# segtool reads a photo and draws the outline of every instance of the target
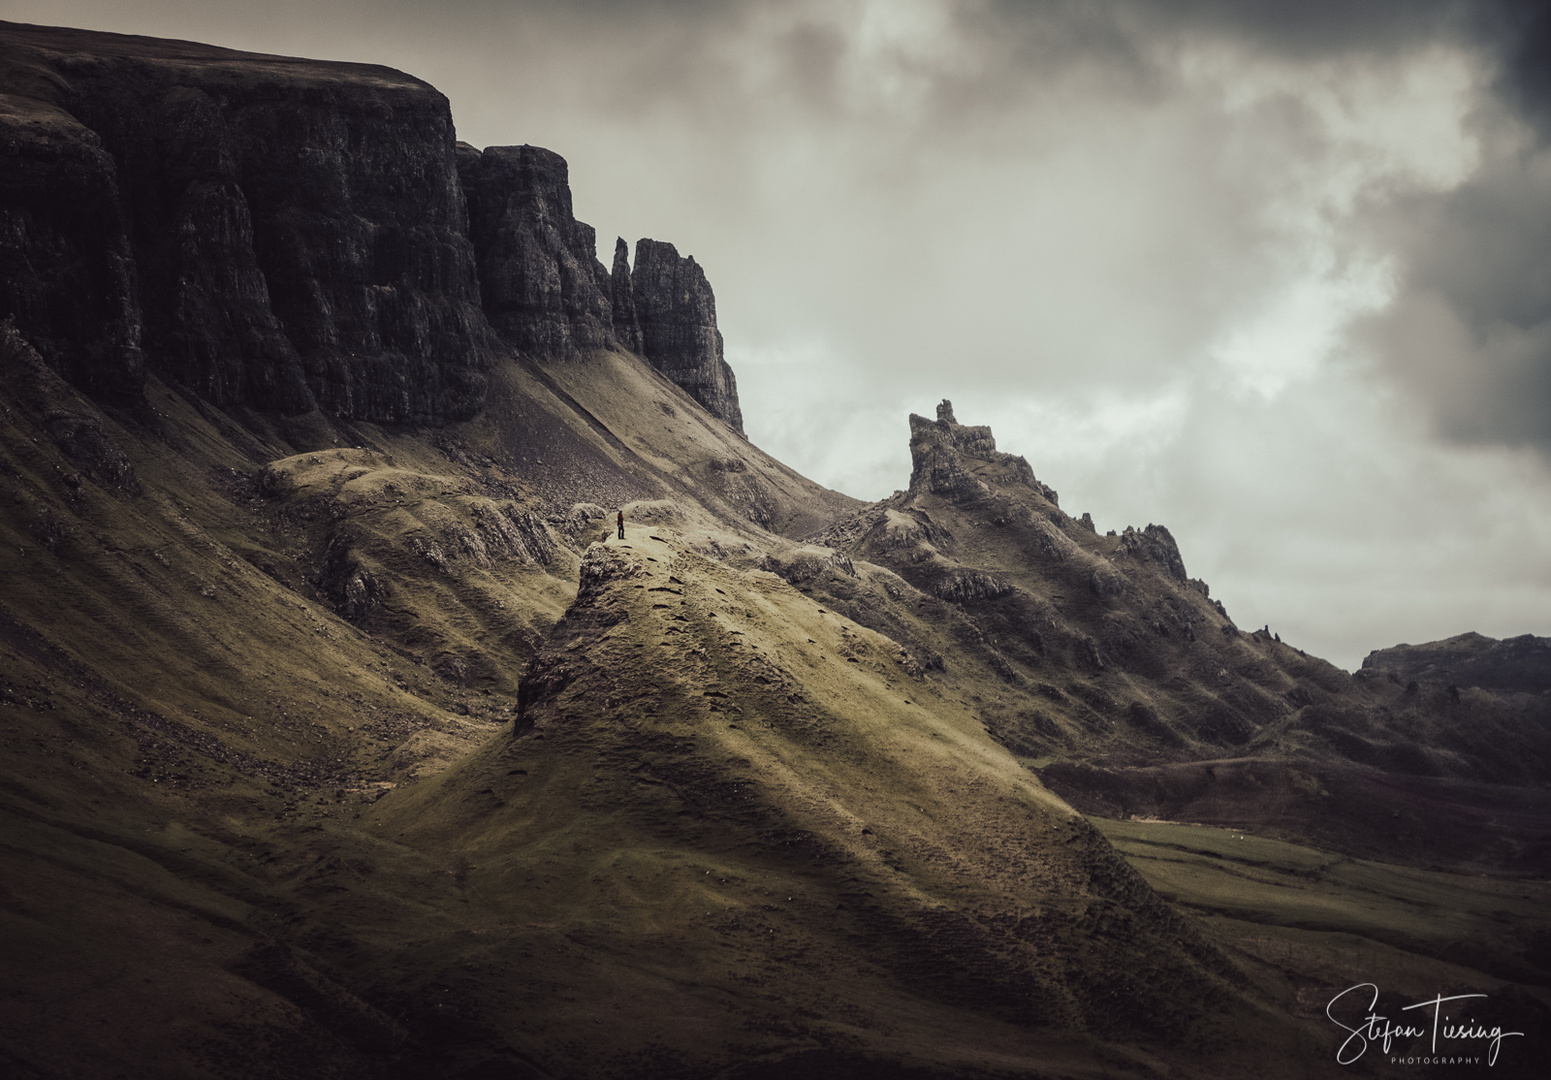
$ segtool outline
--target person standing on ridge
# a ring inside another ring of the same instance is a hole
[[[625,539],[625,521],[622,507],[618,512],[617,516],[618,538],[621,540]]]

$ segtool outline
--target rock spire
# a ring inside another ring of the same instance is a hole
[[[692,257],[681,257],[673,244],[650,239],[639,239],[631,279],[633,300],[641,334],[643,357],[713,414],[741,433],[742,421],[734,374],[723,357],[723,338],[717,327],[714,295],[702,269]]]

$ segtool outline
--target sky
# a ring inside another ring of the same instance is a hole
[[[810,477],[862,499],[880,499],[909,482],[908,417],[950,397],[961,423],[991,424],[1001,449],[1024,455],[1070,513],[1091,512],[1101,531],[1158,522],[1171,528],[1191,575],[1206,580],[1241,628],[1268,625],[1288,642],[1352,670],[1371,649],[1462,634],[1551,634],[1551,4],[1504,0],[774,0],[266,0],[0,0],[0,19],[194,39],[241,49],[390,65],[426,79],[448,96],[460,137],[479,146],[532,142],[568,158],[577,217],[595,226],[606,265],[616,236],[668,240],[707,269],[751,440]]]

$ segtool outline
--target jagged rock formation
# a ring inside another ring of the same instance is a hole
[[[1551,639],[1526,635],[1500,640],[1471,632],[1440,641],[1419,645],[1403,644],[1371,652],[1362,662],[1361,671],[1366,674],[1391,676],[1403,682],[1440,682],[1459,688],[1473,687],[1490,690],[1535,693],[1551,692]]]
[[[945,400],[939,406],[935,423],[912,413],[910,417],[912,472],[909,487],[910,492],[930,492],[949,499],[961,500],[988,493],[989,487],[969,474],[963,465],[964,455],[972,455],[1011,469],[1019,479],[1032,478],[1032,470],[1023,459],[997,453],[989,426],[960,426],[954,418],[951,403]]]
[[[1142,531],[1128,526],[1120,537],[1123,548],[1132,556],[1150,561],[1162,568],[1169,576],[1182,583],[1189,580],[1175,540],[1166,527],[1149,523]]]
[[[613,330],[617,342],[625,348],[639,355],[645,355],[645,348],[640,324],[635,304],[629,258],[629,246],[620,236],[616,241],[612,272],[610,276]]]
[[[733,372],[723,357],[723,340],[716,324],[714,293],[695,259],[680,257],[674,245],[645,238],[637,242],[634,270],[624,238],[617,238],[612,273],[596,259],[596,231],[574,217],[566,161],[555,153],[533,146],[476,148],[459,143],[459,172],[468,198],[470,232],[477,255],[484,309],[492,324],[514,346],[536,355],[565,358],[577,351],[616,344],[642,357],[711,413],[742,433],[742,419]]]
[[[716,325],[715,298],[702,270],[692,257],[680,257],[673,244],[643,238],[637,242],[635,264],[630,281],[643,344],[642,355],[714,415],[742,433],[742,419],[733,372],[723,357],[723,339]]]
[[[999,452],[989,426],[963,426],[956,421],[950,401],[945,399],[938,405],[936,422],[913,414],[909,418],[911,437],[912,473],[908,490],[913,493],[929,492],[955,502],[990,493],[986,481],[974,478],[964,467],[965,456],[996,466],[997,478],[1029,486],[1051,502],[1056,503],[1055,493],[1035,478],[1032,469],[1024,458]]]
[[[492,325],[519,348],[540,355],[565,357],[579,349],[603,347],[613,340],[609,274],[596,257],[596,231],[574,217],[566,161],[552,151],[532,146],[492,146],[481,152],[466,144],[458,145],[459,172],[468,201],[470,233],[476,253],[484,310]]]
[[[298,411],[316,407],[338,416],[378,421],[438,422],[469,415],[480,405],[492,340],[480,308],[464,203],[453,162],[451,118],[446,98],[419,80],[387,69],[258,56],[184,43],[7,25],[2,32],[17,80],[1,136],[10,161],[0,205],[6,239],[0,257],[0,311],[15,313],[19,329],[66,378],[93,393],[133,397],[147,369],[218,404]]]
[[[1221,608],[1208,600],[1205,587],[1189,582],[1173,536],[1158,524],[1104,538],[1060,509],[1056,492],[1037,478],[1025,458],[1001,452],[989,427],[958,424],[950,401],[940,403],[936,419],[909,417],[913,469],[908,489],[829,531],[830,541],[853,556],[886,566],[920,592],[951,605],[963,621],[957,635],[964,649],[1010,687],[1038,686],[1042,708],[1019,710],[990,726],[1010,745],[1032,748],[1053,739],[1089,744],[1097,730],[1112,749],[1124,730],[1159,753],[1242,746],[1261,728],[1292,711],[1279,695],[1293,680],[1267,669],[1248,679],[1227,674],[1242,668],[1259,643],[1243,642]],[[1197,671],[1214,690],[1203,695],[1193,686],[1181,696],[1164,684],[1165,674],[1182,670]],[[1080,674],[1063,685],[1051,683],[1051,670]]]

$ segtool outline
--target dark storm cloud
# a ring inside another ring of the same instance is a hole
[[[1371,213],[1376,232],[1398,257],[1396,302],[1364,327],[1366,340],[1376,347],[1383,369],[1427,406],[1441,434],[1463,442],[1534,447],[1551,458],[1551,5],[1498,3],[1477,6],[1469,25],[1493,67],[1490,86],[1496,101],[1483,102],[1474,121],[1482,158],[1472,177],[1450,191],[1402,193]]]
[[[1403,197],[1381,216],[1381,229],[1400,256],[1402,276],[1397,300],[1364,327],[1387,372],[1427,403],[1443,435],[1466,442],[1534,446],[1551,455],[1551,152],[1541,146],[1515,149],[1451,192]]]
[[[1522,11],[1503,29],[1504,47],[1503,85],[1516,104],[1533,114],[1544,132],[1551,119],[1551,4],[1525,4]]]

